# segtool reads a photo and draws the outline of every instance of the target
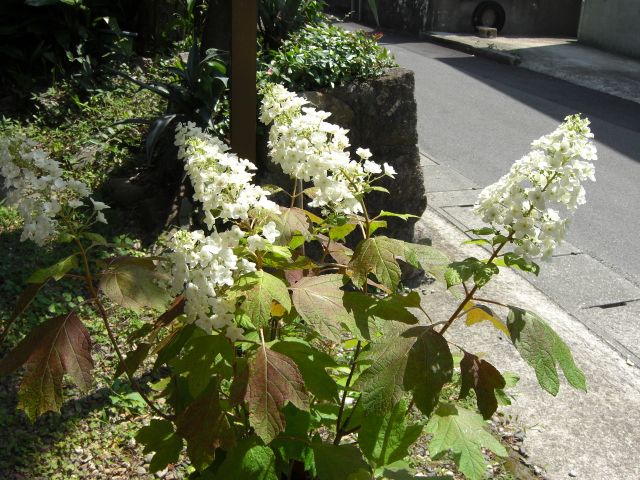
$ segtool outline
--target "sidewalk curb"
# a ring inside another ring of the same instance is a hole
[[[422,40],[457,50],[473,55],[490,59],[500,63],[515,66],[519,65],[521,62],[521,58],[514,54],[493,49],[477,47],[472,46],[465,43],[437,36],[427,32],[420,32],[418,37]]]

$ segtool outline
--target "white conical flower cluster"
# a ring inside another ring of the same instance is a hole
[[[175,144],[179,147],[179,158],[184,159],[185,169],[194,188],[194,198],[202,203],[206,222],[211,232],[178,230],[172,233],[167,240],[170,289],[174,295],[184,292],[186,318],[209,333],[213,329],[223,331],[228,338],[233,341],[243,338],[243,329],[234,324],[235,304],[224,297],[226,293],[239,277],[256,270],[256,265],[240,255],[251,256],[266,249],[268,244],[272,244],[280,234],[272,220],[264,225],[265,218],[281,213],[277,205],[268,198],[269,192],[252,183],[256,166],[230,152],[228,147],[220,140],[211,136],[191,123],[179,125],[176,134]],[[217,218],[240,222],[245,226],[250,223],[241,221],[251,219],[251,232],[244,232],[235,224],[230,231],[217,232],[215,222]],[[245,245],[242,241],[250,233]]]
[[[206,234],[202,231],[193,231],[179,230],[174,232],[167,241],[171,251],[167,255],[170,267],[171,291],[174,296],[184,292],[185,300],[185,313],[189,321],[193,322],[207,332],[224,329],[226,335],[234,341],[242,337],[243,331],[233,323],[235,305],[224,298],[224,291],[234,284],[238,277],[255,270],[254,264],[237,256],[235,252],[244,236],[244,232],[236,226],[225,232]]]
[[[530,260],[538,257],[549,258],[555,249],[564,239],[570,219],[577,206],[585,203],[585,190],[581,183],[587,180],[595,181],[595,168],[591,162],[597,159],[596,148],[592,141],[593,135],[589,128],[589,121],[577,115],[569,116],[555,131],[532,142],[532,151],[516,162],[508,173],[497,182],[485,188],[480,194],[474,212],[486,222],[502,229],[505,235],[512,235],[516,246],[515,252]]]
[[[252,183],[256,166],[248,160],[242,159],[229,151],[229,147],[220,140],[205,133],[193,123],[179,125],[176,131],[175,143],[179,148],[179,158],[184,160],[186,171],[194,188],[194,198],[202,203],[207,225],[210,229],[214,228],[216,218],[227,220],[246,220],[250,213],[257,215],[261,212],[280,213],[277,204],[267,198],[271,193]]]
[[[348,149],[350,145],[347,135],[348,131],[336,125],[326,121],[330,113],[304,106],[308,103],[281,85],[268,84],[262,91],[264,98],[261,110],[261,120],[267,125],[272,124],[269,135],[270,156],[275,163],[281,166],[284,173],[294,178],[313,183],[315,190],[309,205],[313,207],[329,207],[335,211],[348,214],[361,212],[362,208],[360,202],[368,184],[385,175],[393,177],[395,172],[389,164],[382,166],[370,160],[371,154],[368,149],[358,149],[357,153],[359,160],[351,160]]]
[[[85,201],[92,191],[81,181],[63,178],[64,173],[58,162],[48,157],[46,153],[37,147],[36,143],[24,137],[0,137],[0,174],[4,179],[4,186],[7,191],[7,203],[17,209],[23,220],[24,224],[21,241],[29,239],[41,246],[59,233],[59,218],[67,210],[89,205]],[[102,210],[110,207],[101,202],[96,202],[90,198],[96,221],[107,223]]]

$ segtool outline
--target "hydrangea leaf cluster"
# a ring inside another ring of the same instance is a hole
[[[592,140],[593,136],[589,128],[589,121],[576,114],[565,118],[564,122],[553,132],[534,141],[530,152],[512,165],[510,171],[495,183],[485,188],[480,194],[474,212],[486,222],[497,228],[505,236],[511,236],[516,246],[515,253],[529,260],[539,257],[549,259],[557,246],[563,242],[571,217],[578,206],[585,203],[585,191],[582,183],[587,180],[595,181],[595,169],[593,163],[597,158],[596,148]]]
[[[7,191],[7,204],[16,207],[23,220],[24,224],[21,240],[31,240],[41,246],[61,232],[61,222],[70,217],[72,210],[88,205],[86,200],[89,198],[93,211],[91,218],[98,222],[107,223],[103,210],[110,207],[103,203],[90,199],[91,191],[87,185],[77,180],[64,178],[64,172],[59,163],[52,159],[31,140],[20,136],[16,137],[0,137],[0,173],[4,179],[4,187]]]
[[[369,191],[372,183],[384,176],[394,177],[395,173],[393,167],[387,164],[380,165],[370,159],[372,153],[367,149],[359,148],[357,152],[358,160],[350,159],[348,131],[336,125],[326,121],[331,114],[308,106],[305,100],[278,84],[268,84],[261,90],[264,98],[261,110],[261,121],[266,125],[271,125],[269,136],[269,146],[271,159],[282,168],[283,172],[293,178],[313,183],[314,188],[310,207],[327,207],[338,213],[355,214],[362,212],[362,197]]]

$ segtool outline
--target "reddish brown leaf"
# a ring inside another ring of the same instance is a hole
[[[154,327],[154,332],[164,327],[168,326],[171,322],[184,313],[184,309],[186,301],[184,295],[180,295],[175,298],[171,305],[163,314],[159,316],[155,322]]]
[[[225,412],[220,406],[217,382],[213,381],[209,387],[192,403],[185,410],[177,419],[177,433],[187,441],[189,457],[193,465],[199,469],[204,468],[214,460],[216,449],[221,447],[228,450],[236,444],[233,430],[230,425]]]
[[[464,357],[460,363],[461,373],[461,383],[460,398],[466,397],[471,389],[475,390],[477,399],[478,408],[485,419],[489,419],[497,409],[497,400],[495,394],[495,389],[500,389],[504,388],[506,384],[504,379],[498,370],[491,364],[468,352],[464,352]]]
[[[340,243],[333,241],[329,242],[329,238],[324,235],[316,235],[321,244],[322,244],[326,249],[328,245],[328,253],[339,263],[345,265],[349,264],[350,261],[353,254],[353,251],[344,245]]]
[[[0,374],[9,374],[24,365],[25,373],[19,391],[19,408],[23,409],[27,415],[32,420],[46,411],[59,411],[62,401],[62,378],[67,373],[81,390],[86,391],[91,387],[91,370],[93,365],[90,353],[91,343],[88,331],[74,312],[66,316],[60,316],[46,321],[35,328],[4,358],[0,362]]]
[[[297,366],[293,360],[262,345],[258,350],[255,356],[248,361],[248,379],[244,399],[248,403],[250,424],[255,430],[257,435],[267,444],[277,436],[285,428],[285,420],[281,408],[290,402],[298,409],[308,411],[309,403],[302,376]]]

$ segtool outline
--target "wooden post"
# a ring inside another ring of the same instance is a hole
[[[257,110],[256,63],[257,15],[257,0],[232,0],[231,57],[231,142],[232,150],[241,157],[256,162],[256,132]]]

